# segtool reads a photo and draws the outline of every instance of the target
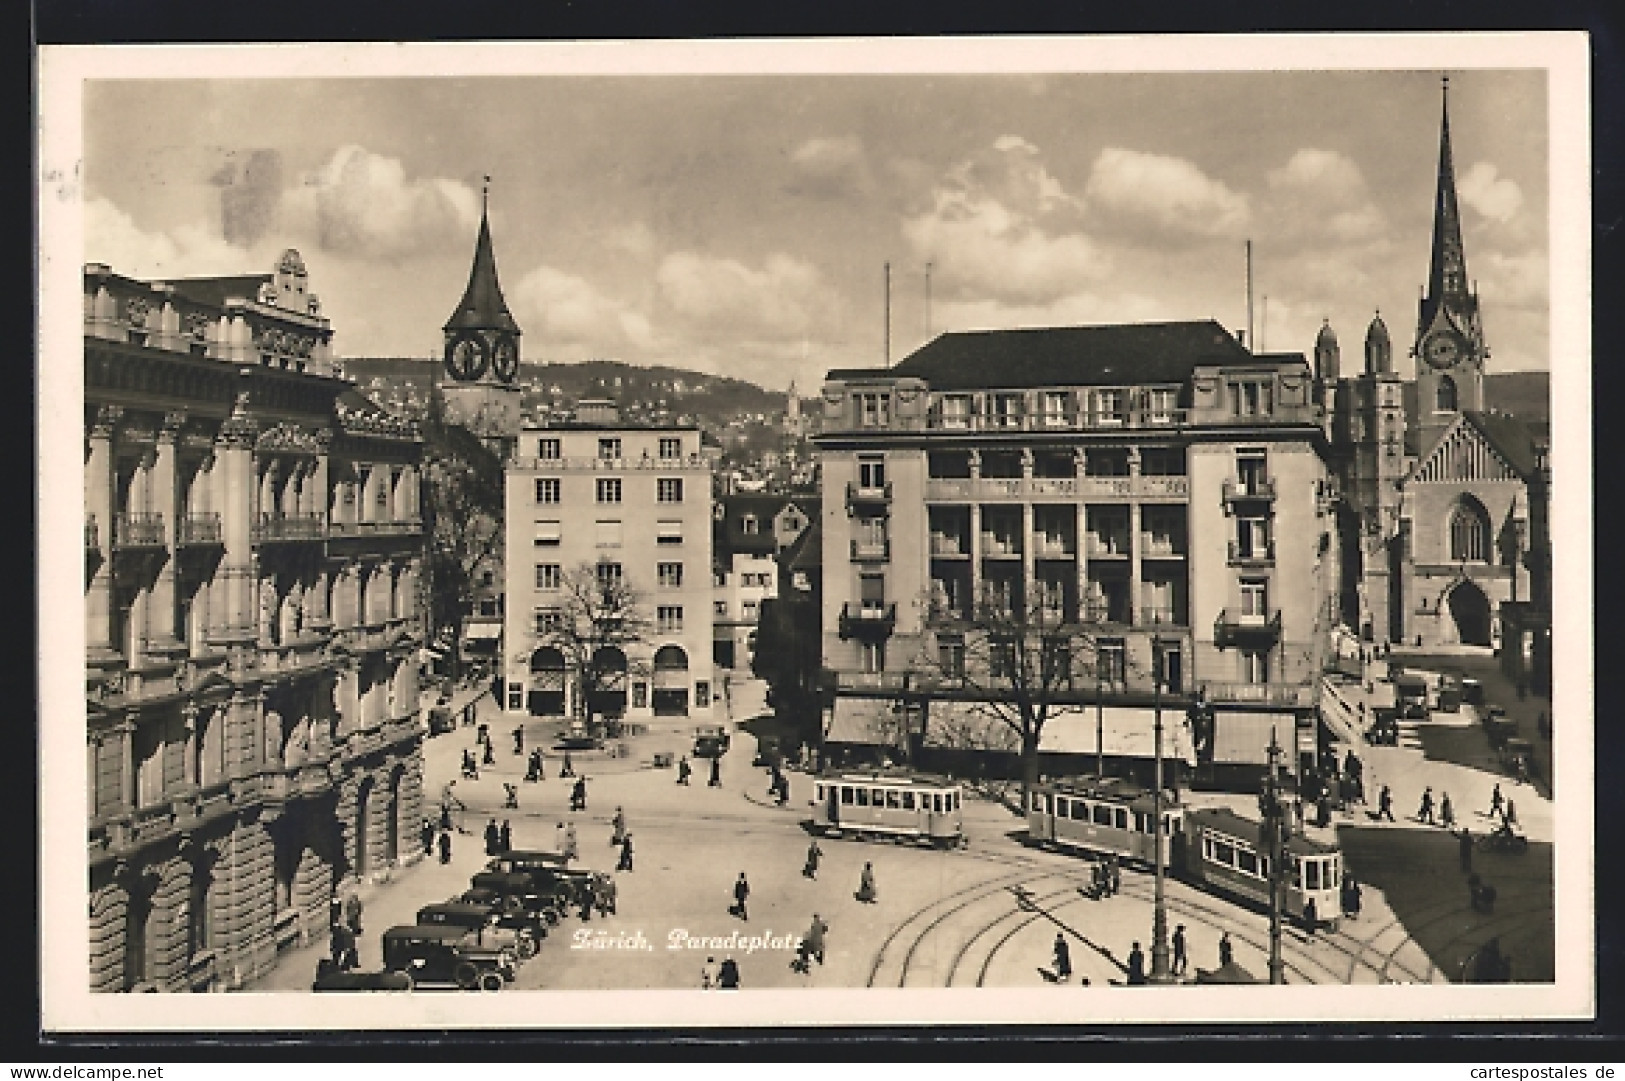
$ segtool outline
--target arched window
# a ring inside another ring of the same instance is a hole
[[[1455,412],[1458,408],[1458,392],[1455,382],[1449,375],[1440,376],[1436,389],[1435,412]]]
[[[1490,556],[1490,526],[1488,514],[1477,500],[1465,495],[1460,498],[1451,511],[1449,519],[1450,557],[1452,561],[1486,562]]]

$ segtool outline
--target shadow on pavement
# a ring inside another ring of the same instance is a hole
[[[1461,868],[1457,836],[1442,829],[1397,828],[1345,823],[1337,828],[1346,872],[1367,888],[1380,890],[1391,915],[1368,903],[1360,920],[1346,924],[1344,929],[1378,955],[1397,955],[1405,939],[1380,924],[1394,919],[1440,972],[1433,979],[1461,983],[1467,965],[1484,944],[1497,937],[1503,955],[1512,958],[1515,982],[1549,982],[1555,978],[1555,940],[1552,845],[1532,841],[1525,852],[1493,852],[1476,845],[1471,870],[1496,889],[1493,912],[1476,912],[1471,905],[1467,871]]]

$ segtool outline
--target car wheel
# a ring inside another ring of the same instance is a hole
[[[411,973],[401,969],[398,973],[402,986],[403,990],[409,993],[414,991],[416,987],[416,982]]]
[[[520,959],[528,959],[534,956],[537,951],[537,945],[533,938],[527,937],[522,937],[517,944],[517,953]]]
[[[466,990],[473,990],[478,984],[480,976],[478,969],[472,962],[464,961],[458,963],[453,973],[453,978],[457,985]]]
[[[503,985],[503,977],[495,971],[487,971],[480,975],[478,985],[482,991],[491,992],[501,991]]]

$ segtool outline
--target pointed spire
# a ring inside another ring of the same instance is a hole
[[[482,196],[481,218],[470,276],[464,296],[444,327],[445,331],[468,329],[502,329],[518,335],[520,331],[507,306],[499,284],[488,218],[488,201],[490,177],[486,176]]]
[[[1441,304],[1449,310],[1461,311],[1459,302],[1469,297],[1459,209],[1454,175],[1448,111],[1448,75],[1442,81],[1442,106],[1438,171],[1430,266],[1423,321],[1429,323],[1433,313]]]

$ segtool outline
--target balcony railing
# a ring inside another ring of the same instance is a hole
[[[1226,502],[1249,501],[1267,501],[1274,500],[1276,496],[1276,489],[1273,481],[1266,478],[1247,478],[1239,481],[1227,479],[1223,482],[1222,489],[1223,498]]]
[[[845,603],[839,618],[839,634],[842,639],[861,636],[886,636],[891,634],[895,626],[896,614],[896,603],[880,605],[871,604],[857,605]]]
[[[262,515],[253,528],[253,540],[258,541],[305,541],[322,539],[326,532],[323,517],[319,512],[287,515]]]
[[[1020,557],[1022,553],[1019,538],[1007,536],[1001,536],[990,533],[983,533],[981,537],[981,554],[985,557]]]
[[[931,555],[942,556],[962,556],[968,554],[968,546],[961,536],[932,533],[930,540]]]
[[[1075,543],[1069,538],[1058,538],[1043,534],[1036,534],[1033,540],[1033,552],[1035,557],[1043,559],[1072,559],[1075,555]]]
[[[1157,428],[1178,427],[1189,423],[1189,412],[1183,409],[1147,409],[1112,411],[1042,411],[1018,413],[931,413],[927,419],[927,428],[933,430],[966,431],[993,431],[1120,430],[1126,428]]]
[[[1243,613],[1237,610],[1222,609],[1215,620],[1214,635],[1215,643],[1222,647],[1248,640],[1266,640],[1279,637],[1282,624],[1280,609],[1274,609],[1257,613]]]
[[[1310,685],[1275,683],[1249,683],[1211,680],[1200,682],[1199,687],[1207,701],[1219,703],[1258,703],[1278,706],[1307,708],[1315,705],[1315,688]]]
[[[87,515],[85,523],[85,547],[89,550],[99,549],[99,528],[94,515]]]
[[[133,547],[161,547],[166,543],[163,516],[159,513],[126,513],[114,517],[114,547],[128,548]]]
[[[891,551],[889,539],[869,540],[853,538],[850,542],[851,562],[884,562],[889,560]]]
[[[1079,617],[1082,622],[1088,623],[1128,624],[1130,620],[1130,611],[1127,604],[1086,603],[1079,606]]]
[[[1275,561],[1275,545],[1273,541],[1243,546],[1238,541],[1230,541],[1228,545],[1228,560],[1231,565],[1268,565]]]
[[[357,522],[332,521],[328,527],[328,535],[341,537],[356,536],[405,535],[420,533],[423,529],[421,519],[403,519],[401,520]]]
[[[1169,606],[1142,606],[1135,612],[1134,624],[1143,627],[1180,627],[1186,625],[1187,620],[1182,610]]]
[[[892,485],[890,481],[877,485],[866,485],[860,482],[855,481],[847,483],[846,498],[849,506],[856,504],[889,504],[892,499]]]
[[[1140,553],[1143,558],[1184,558],[1186,554],[1182,542],[1169,537],[1161,537],[1148,533],[1140,533]]]
[[[1106,476],[1010,478],[994,477],[970,478],[929,478],[926,485],[926,499],[934,501],[1016,500],[1060,498],[1093,500],[1187,498],[1189,493],[1189,477],[1181,475],[1142,475],[1138,476]]]
[[[220,514],[216,512],[187,514],[178,519],[177,543],[181,545],[217,545],[223,542],[223,528]]]
[[[1128,558],[1130,551],[1127,535],[1105,536],[1090,533],[1086,537],[1085,549],[1088,556],[1092,558],[1113,558],[1117,557]]]

